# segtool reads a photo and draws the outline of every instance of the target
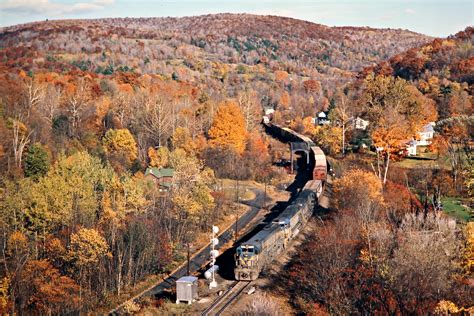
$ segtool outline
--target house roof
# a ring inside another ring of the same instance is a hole
[[[428,124],[427,124],[423,127],[422,132],[426,133],[433,132],[434,132],[434,128],[432,124],[430,123]]]
[[[174,169],[170,168],[162,168],[152,167],[148,167],[145,172],[145,176],[150,174],[158,178],[165,177],[173,177],[174,173]]]
[[[358,122],[363,122],[368,124],[369,122],[369,121],[364,119],[360,117],[356,117],[355,120]]]
[[[327,117],[326,113],[322,111],[322,113],[321,111],[318,115],[318,118],[326,118]]]

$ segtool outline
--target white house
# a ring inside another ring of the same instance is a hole
[[[323,125],[330,124],[330,121],[328,117],[326,112],[322,111],[319,114],[318,112],[317,119],[318,125]]]
[[[419,138],[419,140],[417,140],[417,145],[420,146],[427,146],[431,144],[431,141],[434,136],[435,131],[434,130],[435,123],[431,121],[431,123],[426,124],[423,128],[418,134]]]
[[[416,156],[417,154],[417,141],[413,140],[412,140],[407,143],[407,147],[406,148],[408,156]]]
[[[266,108],[264,109],[265,111],[265,115],[268,116],[272,115],[275,111],[273,108]]]
[[[354,128],[357,129],[362,130],[366,130],[369,124],[369,121],[363,119],[359,117],[356,117],[354,120]]]

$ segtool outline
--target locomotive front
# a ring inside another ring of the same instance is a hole
[[[257,279],[259,272],[258,259],[259,249],[255,245],[249,244],[242,244],[237,248],[235,256],[235,267],[234,272],[236,280],[243,281],[249,281]]]

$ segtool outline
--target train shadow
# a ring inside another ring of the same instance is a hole
[[[235,262],[234,256],[236,247],[240,244],[249,240],[250,239],[261,230],[262,230],[264,226],[273,221],[291,202],[289,201],[278,201],[263,218],[260,223],[256,225],[253,229],[241,236],[234,242],[233,246],[225,251],[216,259],[216,263],[219,267],[218,275],[224,279],[229,280],[235,280],[234,274]]]
[[[259,224],[255,226],[252,230],[239,237],[234,243],[232,247],[223,252],[216,260],[216,263],[219,267],[218,275],[225,280],[235,280],[234,272],[235,264],[235,260],[234,256],[236,247],[240,244],[249,240],[260,231],[269,223],[270,223],[284,210],[291,204],[305,184],[309,180],[310,176],[305,163],[303,157],[299,157],[302,158],[297,162],[301,164],[301,166],[298,170],[294,180],[286,189],[291,195],[289,201],[278,201],[263,218]]]

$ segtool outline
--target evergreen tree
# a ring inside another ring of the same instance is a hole
[[[50,159],[47,152],[44,148],[40,143],[36,143],[29,147],[27,152],[24,164],[24,172],[26,177],[38,178],[43,176],[49,171],[50,165]]]

